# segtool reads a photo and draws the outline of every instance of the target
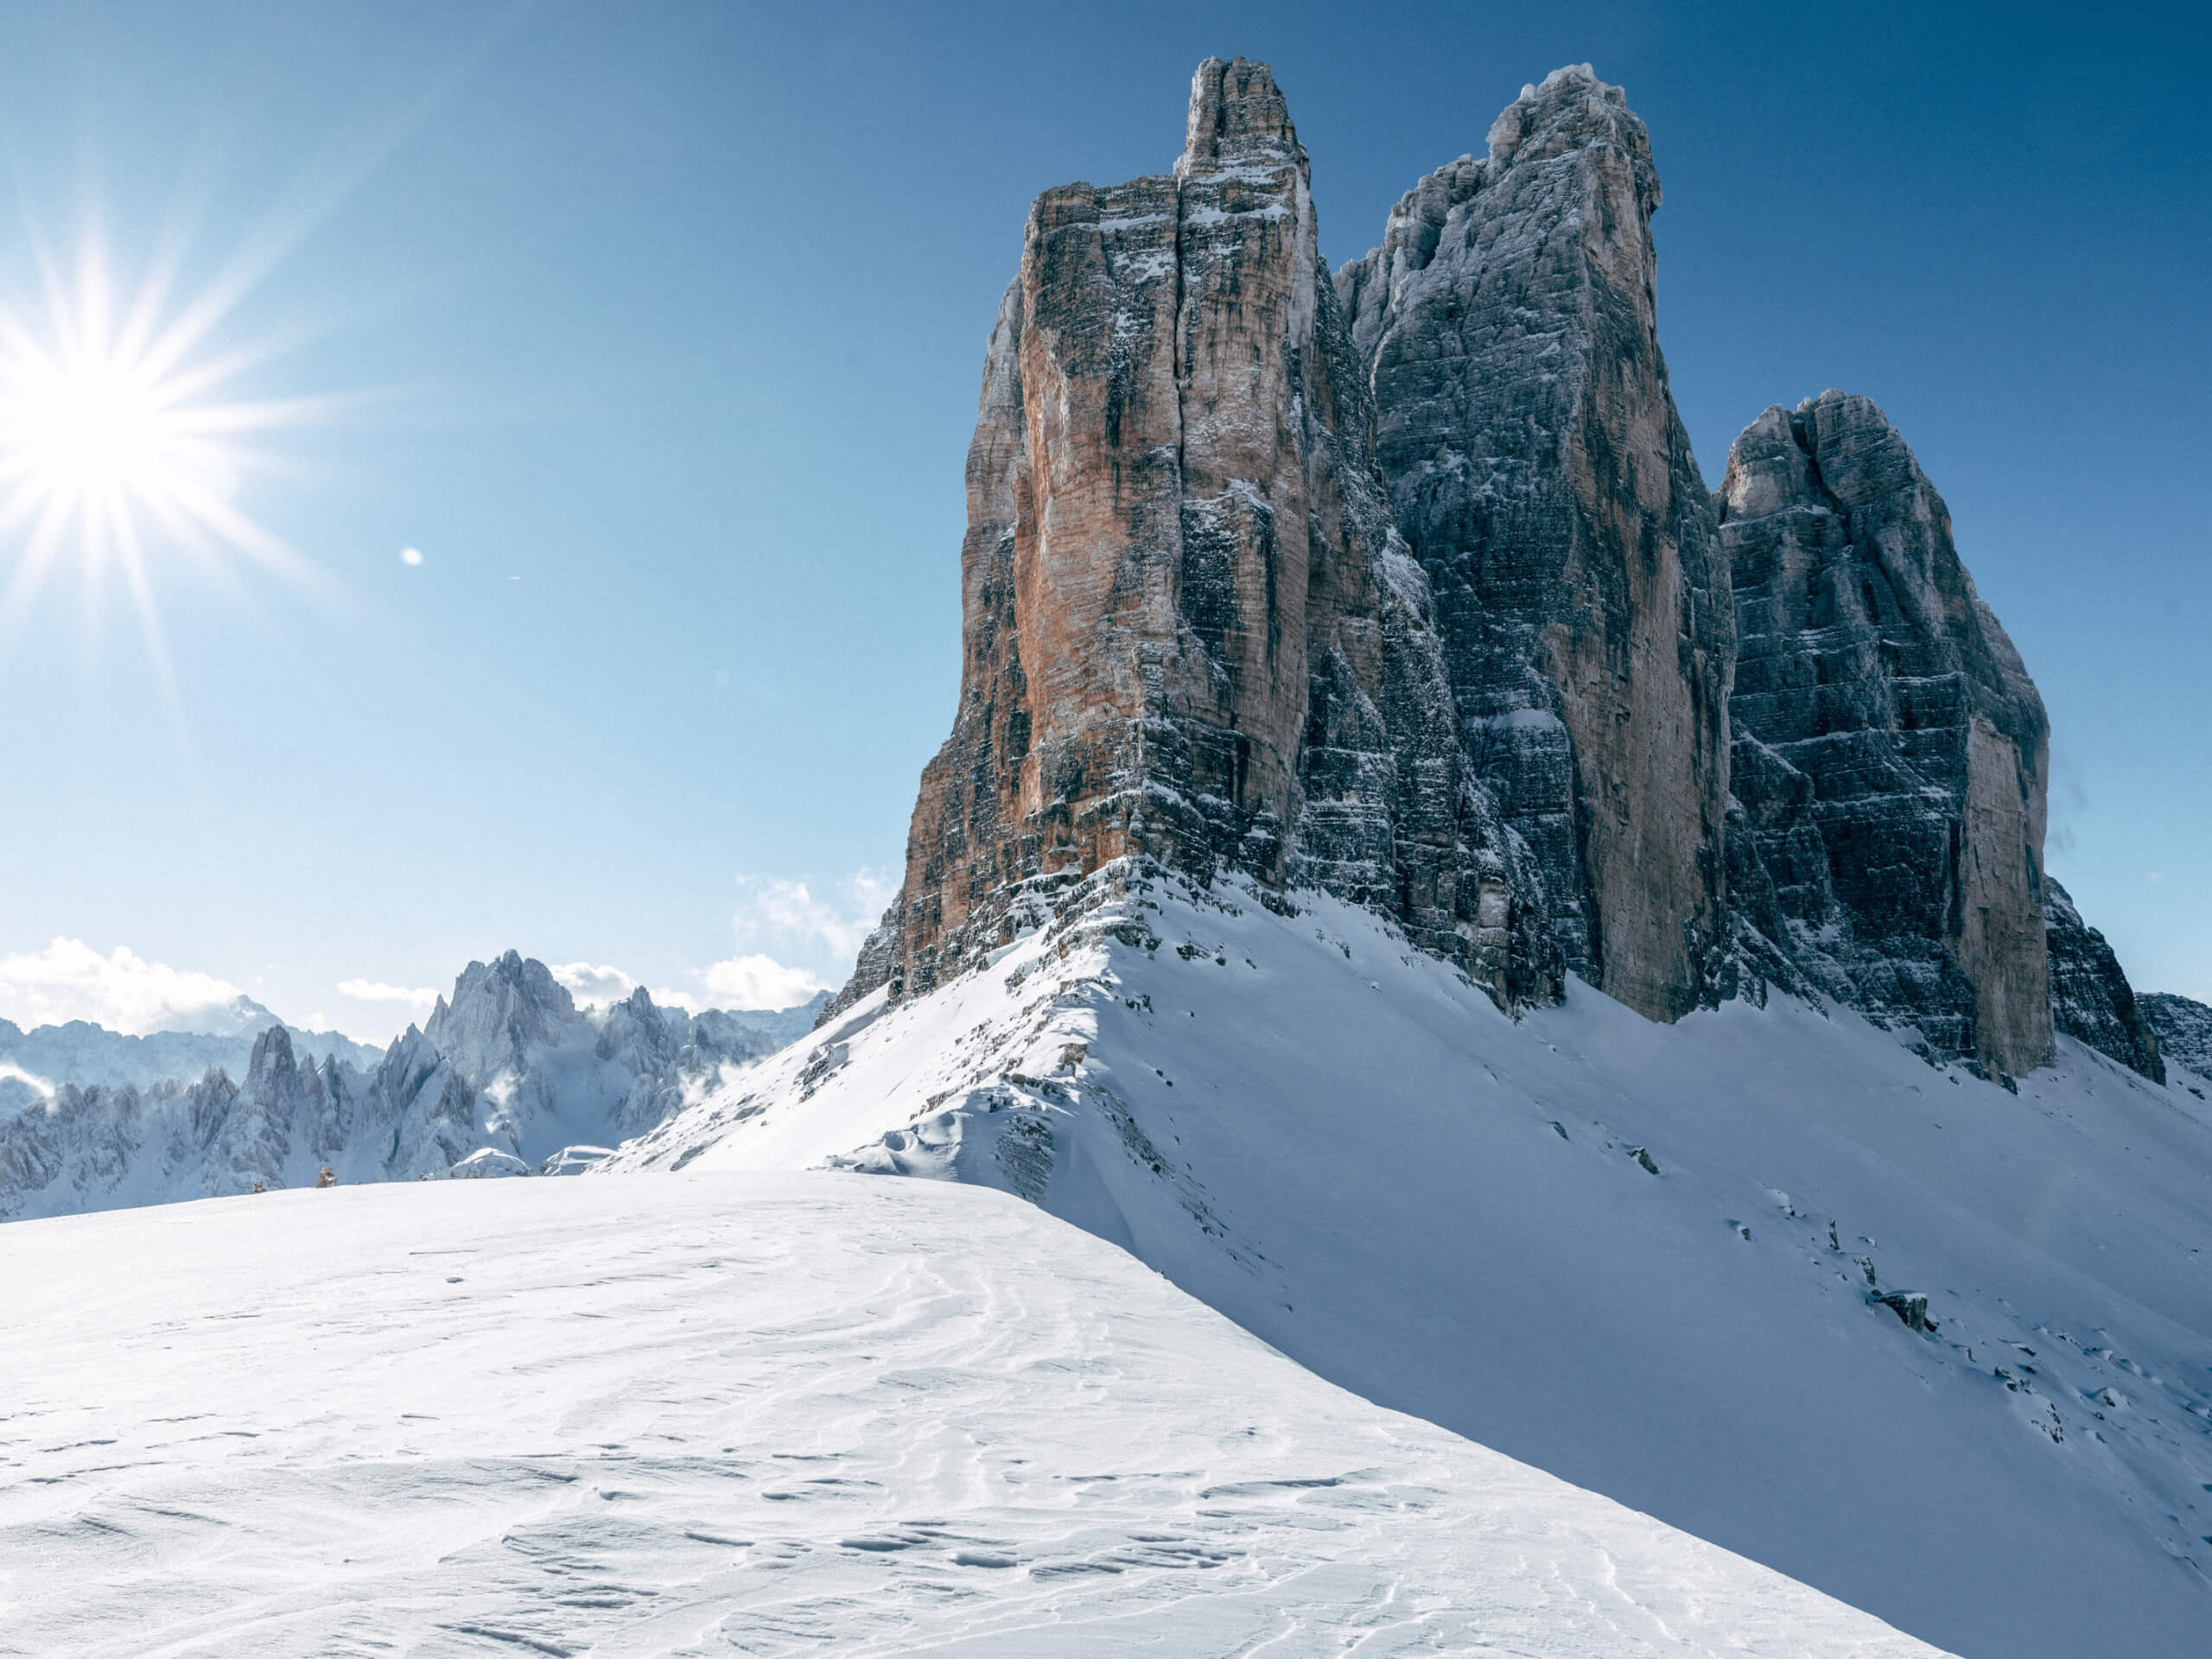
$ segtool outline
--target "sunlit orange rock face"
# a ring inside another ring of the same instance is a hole
[[[925,772],[911,830],[904,887],[848,995],[889,982],[895,995],[918,994],[1008,936],[1022,901],[1128,853],[1205,876],[1226,864],[1271,887],[1315,885],[1385,910],[1420,944],[1459,962],[1506,1004],[1556,995],[1559,959],[1539,880],[1474,778],[1456,730],[1427,583],[1398,534],[1371,454],[1367,397],[1318,245],[1306,157],[1267,66],[1210,59],[1194,76],[1185,148],[1172,173],[1109,187],[1070,184],[1039,197],[991,339],[967,475],[969,527],[962,550],[963,681],[953,734]]]

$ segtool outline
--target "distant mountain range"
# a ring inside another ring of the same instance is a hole
[[[325,1167],[346,1182],[577,1169],[811,1028],[827,995],[791,1010],[686,1012],[658,1007],[644,988],[603,1009],[581,1009],[542,963],[510,951],[491,963],[470,963],[420,1030],[412,1026],[384,1051],[331,1033],[305,1033],[274,1019],[256,1035],[165,1033],[134,1038],[81,1021],[28,1032],[0,1020],[0,1219],[54,1215],[315,1183]]]
[[[283,1026],[302,1058],[334,1057],[366,1068],[382,1058],[383,1050],[332,1032],[312,1032],[286,1024],[258,1004],[251,1004],[259,1021],[243,1029],[213,1032],[162,1031],[137,1036],[117,1032],[82,1020],[25,1029],[0,1018],[0,1066],[12,1069],[0,1072],[0,1116],[6,1115],[63,1085],[148,1088],[169,1079],[195,1080],[213,1068],[244,1076],[259,1034],[272,1027]]]

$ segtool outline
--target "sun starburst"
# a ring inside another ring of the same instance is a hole
[[[306,569],[296,555],[237,504],[243,476],[270,461],[256,440],[278,428],[302,423],[316,411],[314,400],[245,400],[234,387],[270,351],[210,351],[209,338],[238,300],[238,286],[219,283],[194,302],[168,309],[170,266],[161,262],[121,307],[99,240],[92,238],[68,277],[48,261],[42,308],[0,308],[0,562],[11,568],[1,619],[12,632],[51,570],[73,562],[95,592],[111,569],[122,575],[156,652],[160,641],[149,566],[164,554],[178,553],[208,566],[236,556],[296,581]]]

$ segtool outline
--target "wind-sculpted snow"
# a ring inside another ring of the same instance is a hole
[[[1440,1429],[1372,1406],[1315,1378],[1116,1251],[997,1192],[835,1176],[722,1176],[671,1182],[597,1181],[304,1192],[23,1225],[0,1233],[12,1337],[0,1357],[0,1652],[131,1659],[151,1654],[875,1655],[938,1650],[970,1656],[1508,1653],[1594,1659],[1707,1654],[1906,1659],[1931,1650],[1804,1586]]]
[[[807,1030],[823,1000],[783,1013],[706,1011],[695,1015],[657,1007],[643,988],[603,1011],[582,1011],[542,964],[512,951],[489,963],[471,963],[421,1030],[410,1027],[372,1066],[327,1052],[319,1064],[296,1048],[294,1033],[274,1026],[254,1041],[239,1083],[221,1069],[148,1087],[65,1084],[37,1094],[18,1077],[0,1081],[32,1098],[0,1122],[0,1221],[315,1184],[325,1177],[351,1182],[576,1171],[624,1138],[651,1128],[718,1082]]]
[[[2056,1062],[2005,1089],[1960,1065],[1934,1065],[1847,1008],[1734,1001],[1662,1027],[1585,988],[1518,1022],[1370,912],[1312,893],[1283,900],[1226,880],[1208,893],[1124,862],[1077,886],[1033,891],[1020,937],[985,967],[896,1006],[876,995],[619,1153],[613,1168],[843,1168],[950,1178],[1014,1192],[1133,1253],[1289,1356],[1377,1402],[1420,1415],[1800,1578],[1941,1645],[1972,1654],[2198,1656],[2212,1621],[2212,1134],[2207,1108],[2062,1036]]]

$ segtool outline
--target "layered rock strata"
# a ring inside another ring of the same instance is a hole
[[[2056,1029],[2084,1043],[2158,1083],[2165,1083],[2166,1076],[2158,1039],[2111,948],[2101,932],[2087,925],[2065,888],[2046,874],[2044,883],[2045,925],[2051,1006]]]
[[[1726,951],[1724,855],[1732,620],[1708,496],[1674,404],[1656,332],[1656,258],[1649,224],[1662,196],[1644,125],[1586,65],[1556,70],[1498,117],[1483,158],[1465,156],[1423,179],[1391,212],[1381,246],[1338,271],[1338,284],[1377,412],[1375,445],[1401,527],[1433,584],[1456,710],[1472,761],[1538,859],[1568,963],[1646,1016],[1671,1020],[1718,993]]]
[[[1554,995],[1559,966],[1541,879],[1478,782],[1457,732],[1429,587],[1399,535],[1370,453],[1370,407],[1316,238],[1306,156],[1266,65],[1208,60],[1194,76],[1185,147],[1173,173],[1109,187],[1070,184],[1039,197],[989,345],[967,478],[970,522],[962,550],[963,679],[953,733],[922,776],[900,895],[864,953],[845,1001],[887,982],[895,995],[918,995],[1012,937],[1025,896],[1135,855],[1204,877],[1225,862],[1271,884],[1313,884],[1395,916],[1420,945],[1459,962],[1505,1004]]]
[[[2042,868],[2049,729],[2042,703],[2010,639],[1979,595],[1954,545],[1948,512],[1898,433],[1871,400],[1830,391],[1792,410],[1770,407],[1735,442],[1718,500],[1733,586],[1738,650],[1732,699],[1733,788],[1744,812],[1733,852],[1749,921],[1816,987],[1886,1023],[1916,1026],[1934,1050],[2012,1075],[2046,1063],[2053,1051]]]

